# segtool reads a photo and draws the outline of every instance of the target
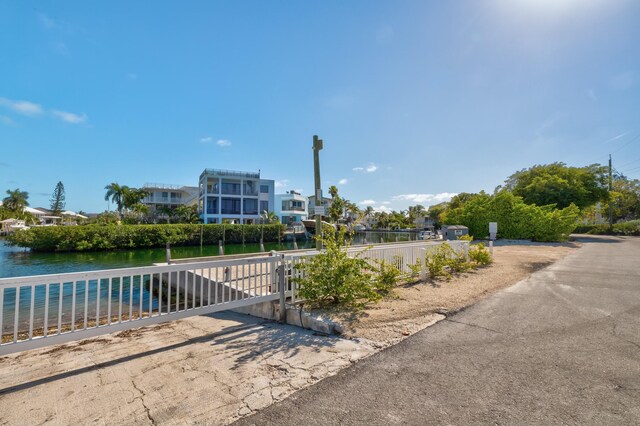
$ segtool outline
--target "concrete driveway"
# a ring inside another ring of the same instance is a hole
[[[521,282],[363,361],[252,416],[240,420],[237,424],[368,424],[640,424],[640,238],[595,237],[587,239],[582,248],[559,262]]]

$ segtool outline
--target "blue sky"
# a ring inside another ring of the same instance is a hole
[[[308,2],[304,1],[158,1],[150,2],[98,1],[35,2],[18,0],[0,3],[0,190],[19,188],[30,193],[31,206],[47,206],[58,179],[65,183],[68,209],[98,212],[106,209],[103,186],[111,182],[135,186],[155,182],[196,185],[199,174],[206,167],[255,171],[277,181],[278,191],[297,189],[312,194],[312,136],[317,133],[326,143],[321,155],[323,188],[335,183],[346,198],[381,209],[401,209],[417,203],[434,204],[454,193],[492,190],[514,171],[536,164],[563,161],[574,166],[604,161],[613,152],[614,167],[640,179],[640,2],[599,0],[355,1]]]

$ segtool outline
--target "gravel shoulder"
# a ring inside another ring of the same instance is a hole
[[[531,273],[544,268],[563,258],[580,247],[580,243],[548,244],[513,244],[494,247],[494,263],[490,266],[474,270],[454,277],[448,281],[444,279],[410,283],[399,286],[390,297],[361,311],[347,312],[328,312],[331,317],[345,327],[344,336],[350,338],[363,338],[371,341],[378,347],[384,347],[394,344],[442,319],[447,315],[468,307],[481,299],[528,277]]]

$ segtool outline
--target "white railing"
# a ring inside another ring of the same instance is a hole
[[[0,279],[0,355],[61,343],[162,322],[275,300],[279,298],[276,271],[280,259],[273,257],[255,257],[244,259],[193,263],[40,276]]]

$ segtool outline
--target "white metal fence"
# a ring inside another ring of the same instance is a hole
[[[293,302],[299,301],[295,278],[303,273],[297,266],[319,253],[316,250],[290,255],[276,255],[238,259],[200,262],[63,274],[0,279],[0,355],[71,341],[177,319],[278,300],[283,306],[286,295]],[[413,242],[375,246],[369,248],[353,247],[348,249],[349,255],[362,257],[374,261],[394,262],[403,273],[411,272],[408,265],[414,264],[440,242]],[[457,251],[465,248],[466,241],[449,242]]]
[[[182,318],[250,305],[278,299],[276,268],[281,260],[275,257],[256,258],[98,271],[93,272],[0,279],[0,326],[1,334],[0,355],[94,336]]]

